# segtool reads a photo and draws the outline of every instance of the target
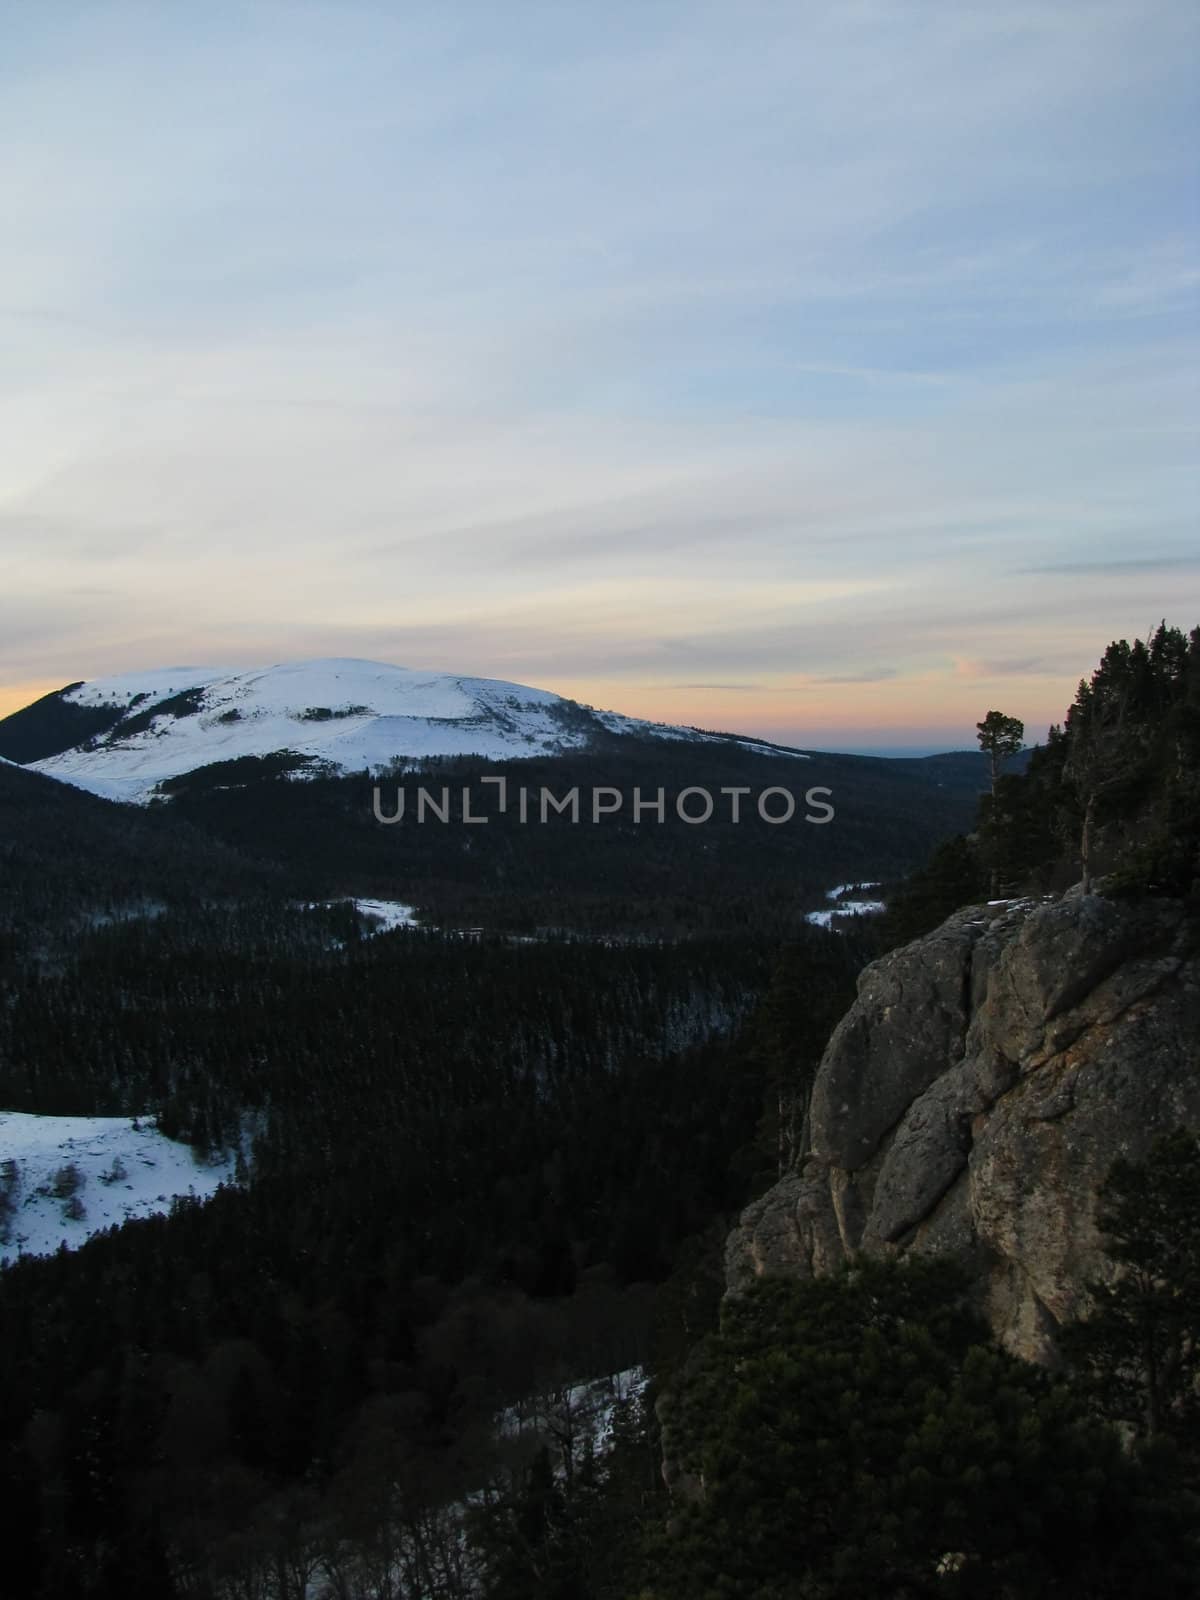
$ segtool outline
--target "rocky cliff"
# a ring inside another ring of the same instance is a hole
[[[744,1212],[727,1246],[727,1282],[733,1292],[764,1271],[820,1275],[857,1250],[879,1255],[951,1253],[970,1265],[986,1315],[1001,1343],[1029,1360],[1053,1360],[1056,1328],[1085,1309],[1085,1281],[1106,1269],[1095,1221],[1096,1192],[1116,1157],[1142,1158],[1157,1138],[1183,1123],[1200,1127],[1200,957],[1181,903],[1070,895],[1060,900],[969,907],[933,933],[869,966],[860,977],[857,1000],[832,1035],[814,1083],[803,1156],[793,1170]]]

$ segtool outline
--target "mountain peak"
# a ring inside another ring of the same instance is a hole
[[[49,775],[112,798],[145,802],[160,783],[213,763],[288,753],[309,769],[342,772],[381,769],[394,760],[463,755],[495,760],[537,756],[584,748],[613,735],[702,741],[719,737],[583,707],[548,690],[502,680],[414,669],[377,661],[336,657],[283,662],[251,669],[172,667],[117,675],[69,686],[0,722],[0,751]]]

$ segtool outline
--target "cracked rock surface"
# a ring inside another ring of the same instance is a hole
[[[893,1257],[909,1251],[955,1255],[971,1267],[981,1305],[1001,1343],[1027,1360],[1054,1361],[1056,1328],[1086,1308],[1086,1281],[1108,1270],[1095,1220],[1096,1194],[1114,1160],[1144,1158],[1156,1139],[1182,1124],[1200,1128],[1200,961],[1181,904],[1169,901],[1124,902],[1074,894],[1061,899],[965,908],[932,933],[873,964],[860,977],[857,999],[830,1039],[813,1086],[805,1149],[797,1167],[744,1211],[726,1246],[726,1277],[733,1293],[763,1272],[822,1274],[856,1251]]]

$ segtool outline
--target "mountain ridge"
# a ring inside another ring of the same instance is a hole
[[[172,667],[72,683],[0,721],[0,755],[110,799],[144,802],[165,782],[217,762],[288,754],[297,768],[340,773],[384,768],[393,762],[468,755],[494,761],[591,748],[615,738],[652,738],[695,743],[732,743],[751,749],[803,759],[803,752],[748,736],[712,733],[595,709],[546,690],[499,679],[421,671],[373,661],[334,656],[248,669]]]

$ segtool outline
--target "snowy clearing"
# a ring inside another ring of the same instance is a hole
[[[552,1448],[557,1475],[566,1475],[588,1452],[603,1456],[612,1445],[614,1412],[619,1404],[641,1394],[650,1382],[647,1372],[640,1366],[534,1394],[501,1412],[494,1423],[498,1437],[508,1439],[535,1438]]]
[[[397,901],[370,899],[356,899],[352,902],[360,914],[379,924],[370,930],[373,934],[388,932],[401,927],[419,927],[413,906]]]
[[[0,1112],[0,1194],[5,1198],[0,1213],[0,1264],[24,1254],[51,1254],[63,1243],[75,1249],[94,1233],[132,1218],[166,1212],[175,1196],[209,1197],[221,1183],[233,1181],[233,1159],[210,1163],[198,1159],[191,1147],[168,1139],[147,1121],[135,1127],[130,1117],[77,1117]]]
[[[881,912],[886,909],[885,902],[877,899],[842,898],[847,895],[860,895],[864,891],[879,887],[878,880],[838,885],[826,892],[826,899],[832,903],[829,908],[806,913],[805,921],[812,925],[826,929],[834,927],[839,920]]]

